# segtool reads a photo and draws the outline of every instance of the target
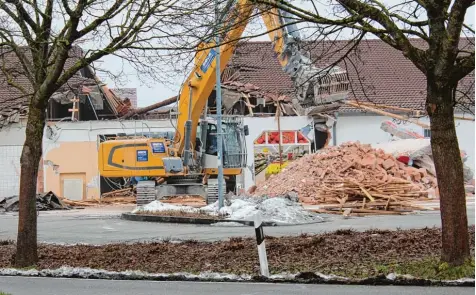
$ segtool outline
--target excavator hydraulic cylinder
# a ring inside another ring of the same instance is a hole
[[[187,120],[185,123],[185,140],[184,145],[185,143],[184,150],[184,158],[183,163],[185,167],[188,167],[189,165],[190,160],[191,156],[191,149],[190,151],[191,142],[190,140],[192,128],[192,122],[191,120]]]

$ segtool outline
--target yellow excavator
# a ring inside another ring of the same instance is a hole
[[[137,185],[137,205],[145,204],[151,201],[169,196],[190,195],[200,195],[206,199],[207,203],[214,202],[218,196],[218,161],[216,153],[217,132],[223,133],[223,152],[222,163],[225,179],[221,180],[227,190],[234,190],[236,178],[247,165],[245,138],[248,128],[243,125],[243,118],[239,116],[223,116],[223,130],[218,131],[215,119],[208,116],[204,110],[216,84],[216,56],[219,49],[220,71],[224,70],[255,9],[259,9],[272,41],[274,51],[284,71],[292,77],[296,91],[296,96],[293,101],[296,108],[308,110],[314,107],[345,99],[348,92],[348,79],[345,71],[337,67],[321,68],[315,67],[308,56],[300,47],[300,37],[296,26],[286,12],[253,5],[250,0],[230,0],[224,19],[224,32],[221,38],[221,47],[212,41],[200,44],[194,62],[194,68],[183,85],[178,98],[178,115],[174,138],[152,138],[117,140],[107,140],[99,144],[99,174],[104,177],[160,177],[164,182],[148,181],[140,181]]]

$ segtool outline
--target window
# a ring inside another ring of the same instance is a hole
[[[424,130],[423,134],[425,138],[430,138],[431,136],[431,130],[429,129],[424,129],[423,132]]]

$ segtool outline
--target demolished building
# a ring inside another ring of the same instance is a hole
[[[59,196],[74,199],[98,198],[107,189],[112,189],[118,184],[99,177],[97,143],[104,139],[132,136],[163,136],[172,137],[175,131],[172,123],[176,113],[173,99],[169,105],[125,118],[134,110],[131,93],[122,98],[117,90],[111,90],[97,79],[87,67],[74,78],[84,83],[71,82],[66,90],[59,93],[51,100],[48,112],[48,121],[43,142],[44,155],[40,166],[38,192],[52,191]],[[249,42],[238,46],[234,55],[223,74],[223,114],[245,116],[244,123],[250,127],[250,134],[247,139],[247,167],[239,181],[242,188],[247,189],[256,183],[255,157],[258,153],[255,142],[265,132],[276,132],[278,128],[277,111],[279,106],[280,127],[283,132],[299,131],[313,142],[308,148],[317,149],[327,144],[336,145],[350,141],[372,144],[383,143],[392,139],[392,135],[380,129],[382,122],[389,121],[388,117],[366,111],[361,108],[349,106],[335,106],[317,111],[311,116],[302,116],[292,103],[295,94],[292,82],[272,54],[271,42]],[[424,117],[425,82],[421,73],[397,51],[379,40],[366,40],[357,47],[358,54],[350,56],[355,66],[348,68],[352,89],[348,99],[416,110]],[[4,123],[0,131],[0,153],[3,168],[0,172],[0,196],[10,196],[18,193],[18,180],[20,173],[20,155],[24,140],[25,120],[28,109],[24,101],[11,102],[3,97],[12,97],[13,90],[3,89],[0,96],[1,116]],[[458,140],[462,149],[468,153],[468,162],[474,171],[474,121],[457,121]],[[431,135],[428,129],[402,120],[392,120],[395,125],[402,126],[423,137]],[[79,111],[73,115],[73,102],[69,101],[73,94],[79,97]],[[215,96],[213,92],[208,103],[209,114],[216,111]],[[322,51],[315,49],[310,51],[317,63],[327,63],[322,59],[317,59]],[[388,108],[384,111],[408,116],[408,113]],[[474,84],[469,83],[469,92],[474,94]],[[336,44],[323,42],[324,49]],[[421,122],[428,122],[427,118],[421,117]],[[472,73],[467,79],[475,78]],[[260,146],[260,152],[267,148]]]

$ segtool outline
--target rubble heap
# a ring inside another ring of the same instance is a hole
[[[36,195],[36,211],[59,210],[68,210],[72,208],[63,202],[60,198],[53,193],[54,192],[49,191],[49,192],[41,194]],[[11,211],[12,212],[19,212],[19,196],[15,195],[8,197],[4,198],[0,198],[0,209],[7,212]]]
[[[316,154],[307,155],[300,159],[289,164],[281,173],[271,176],[264,186],[258,187],[254,193],[255,195],[282,196],[294,191],[298,194],[300,201],[312,204],[337,204],[329,207],[330,209],[357,208],[365,208],[390,210],[394,207],[412,207],[404,201],[428,197],[428,190],[437,186],[436,178],[428,174],[426,169],[410,167],[398,161],[391,155],[379,149],[374,149],[370,146],[357,143],[345,143],[337,147],[329,147]]]

